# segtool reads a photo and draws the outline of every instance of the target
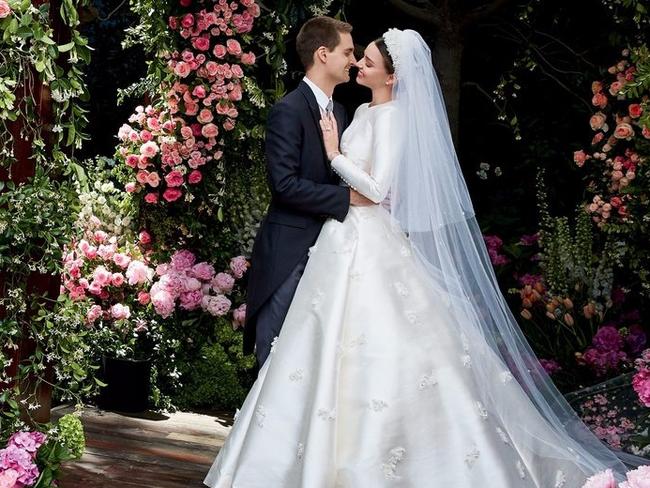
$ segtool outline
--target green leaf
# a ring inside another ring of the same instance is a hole
[[[67,52],[71,50],[75,45],[75,43],[71,41],[71,42],[58,46],[59,53],[60,52]]]

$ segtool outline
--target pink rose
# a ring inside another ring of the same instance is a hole
[[[8,3],[4,0],[0,0],[0,19],[8,17],[12,12],[12,10]]]
[[[127,156],[125,162],[128,166],[135,169],[139,161],[139,157],[136,155],[131,154]]]
[[[153,136],[151,132],[145,129],[141,131],[140,136],[140,137],[143,142],[147,142],[152,140],[153,138]]]
[[[138,302],[142,305],[146,305],[149,303],[151,299],[150,294],[144,291],[140,291],[137,296]]]
[[[184,15],[181,20],[181,26],[185,28],[189,28],[193,26],[194,24],[194,17],[193,15],[188,13],[189,14]]]
[[[643,109],[641,105],[637,103],[638,104],[631,104],[629,107],[629,113],[632,118],[638,118],[642,115],[643,111]]]
[[[202,37],[197,37],[192,40],[192,43],[195,48],[200,51],[205,51],[209,50],[210,46],[210,42],[208,38]]]
[[[179,61],[174,68],[174,73],[178,76],[182,78],[184,78],[188,76],[191,70],[191,68],[189,64],[185,62],[181,61]]]
[[[130,316],[130,311],[129,307],[121,304],[115,304],[110,308],[111,315],[114,319],[119,320],[128,319]]]
[[[118,287],[123,285],[125,280],[124,275],[121,273],[113,273],[111,280],[111,281],[113,285],[114,286]]]
[[[150,282],[153,277],[154,271],[141,261],[137,260],[132,260],[129,264],[125,274],[128,281],[129,285],[139,285],[144,284]]]
[[[158,199],[158,195],[155,193],[148,193],[145,197],[144,199],[146,203],[154,204],[157,203]]]
[[[606,107],[608,102],[607,98],[604,94],[599,92],[600,93],[596,93],[592,99],[592,104],[602,109],[602,108]]]
[[[234,129],[235,125],[235,121],[229,118],[225,122],[224,120],[223,126],[225,130],[229,131]]]
[[[168,19],[168,25],[172,30],[176,30],[178,26],[178,23],[176,17],[170,16]]]
[[[588,157],[583,150],[579,150],[574,152],[574,162],[580,167],[582,167],[587,159],[588,159]]]
[[[115,253],[113,256],[113,262],[118,266],[123,269],[127,268],[127,267],[131,261],[131,258],[125,254],[121,253]]]
[[[183,175],[177,170],[173,170],[165,176],[165,180],[169,187],[177,187],[182,185],[184,181]]]
[[[94,270],[93,275],[93,283],[96,283],[98,286],[103,287],[109,284],[112,276],[112,273],[103,266],[99,266]]]
[[[199,183],[202,179],[202,173],[198,170],[193,170],[188,176],[188,182],[191,184],[195,184]]]
[[[150,244],[151,242],[151,235],[145,230],[143,230],[139,232],[138,238],[141,244],[146,245]]]
[[[218,128],[215,124],[211,123],[204,125],[201,130],[202,135],[207,138],[213,137],[217,137],[218,133],[219,133]]]
[[[614,136],[618,139],[629,139],[634,135],[634,131],[631,125],[627,123],[621,123],[617,125],[617,126],[614,132]]]
[[[103,313],[101,306],[97,305],[92,305],[88,311],[86,315],[86,318],[89,323],[94,323],[97,319],[101,317]]]
[[[592,87],[592,92],[594,95],[602,91],[603,87],[602,82],[598,81],[593,81],[592,84],[591,89]]]
[[[592,116],[590,120],[590,125],[593,131],[598,130],[602,128],[605,123],[606,119],[606,115],[601,112],[598,112]]]
[[[227,52],[227,48],[221,44],[217,44],[213,49],[213,54],[216,58],[220,59],[224,57],[225,56]]]
[[[102,243],[106,240],[108,236],[106,232],[99,230],[98,230],[93,233],[93,237],[96,243]]]
[[[620,81],[616,81],[611,84],[609,89],[609,93],[614,96],[616,96],[621,90],[624,86],[625,85],[624,83]]]
[[[241,66],[235,64],[231,66],[231,70],[234,77],[239,78],[243,78],[244,76],[243,70],[242,70]]]
[[[167,188],[163,194],[163,198],[168,202],[173,202],[179,199],[182,195],[182,191],[177,188]]]
[[[147,179],[146,180],[148,184],[152,187],[158,187],[160,181],[160,177],[159,176],[156,172],[152,172],[147,175]]]
[[[210,61],[205,64],[205,67],[207,71],[209,76],[215,76],[217,73],[218,69],[218,65],[215,61]],[[225,51],[225,46],[224,49]]]
[[[140,147],[140,153],[144,156],[149,158],[153,157],[158,153],[159,149],[158,145],[154,142],[150,141],[145,143]]]
[[[226,45],[227,47],[227,51],[231,54],[237,56],[241,55],[242,51],[242,49],[240,43],[234,39],[228,39]]]
[[[254,53],[250,52],[242,54],[241,59],[240,57],[241,61],[244,65],[252,65],[256,62],[256,57]]]
[[[202,109],[199,113],[197,119],[200,123],[205,124],[212,122],[212,121],[214,117],[212,111],[209,109]]]
[[[202,98],[200,99],[205,98],[206,94],[207,94],[205,89],[203,85],[198,85],[193,89],[192,93],[195,97]]]

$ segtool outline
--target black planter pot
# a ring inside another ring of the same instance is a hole
[[[150,376],[151,372],[151,359],[139,360],[107,357],[103,357],[102,381],[108,384],[102,388],[98,403],[100,408],[107,410],[113,410],[123,412],[141,412],[148,409],[151,386]]]

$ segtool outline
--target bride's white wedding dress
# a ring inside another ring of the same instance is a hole
[[[381,205],[351,208],[345,222],[327,221],[314,247],[278,339],[239,413],[230,434],[204,482],[214,488],[466,488],[480,486],[494,488],[579,488],[587,477],[571,460],[538,456],[516,442],[481,403],[469,368],[482,368],[492,380],[489,386],[519,422],[519,429],[540,443],[555,439],[549,428],[504,364],[493,354],[480,354],[495,359],[475,364],[466,345],[468,339],[481,342],[479,337],[468,338],[451,326],[449,299],[424,274],[405,235],[391,225],[389,214]],[[394,158],[390,128],[393,102],[370,107],[362,104],[341,140],[342,154],[331,164],[348,184],[378,203],[386,197]]]

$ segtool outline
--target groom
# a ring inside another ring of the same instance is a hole
[[[332,101],[332,94],[336,85],[349,81],[349,69],[355,63],[351,25],[328,17],[315,17],[306,22],[297,36],[296,49],[307,74],[296,89],[289,93],[272,108],[267,122],[266,145],[267,170],[272,197],[268,213],[262,222],[253,247],[248,287],[247,314],[244,336],[244,353],[256,353],[259,368],[263,365],[269,355],[273,339],[278,335],[308,258],[308,250],[315,242],[325,220],[331,217],[343,222],[351,205],[368,205],[373,203],[349,188],[339,185],[340,180],[332,170],[325,153],[319,121],[323,115],[332,111],[338,122],[339,137],[349,122],[343,106]]]

